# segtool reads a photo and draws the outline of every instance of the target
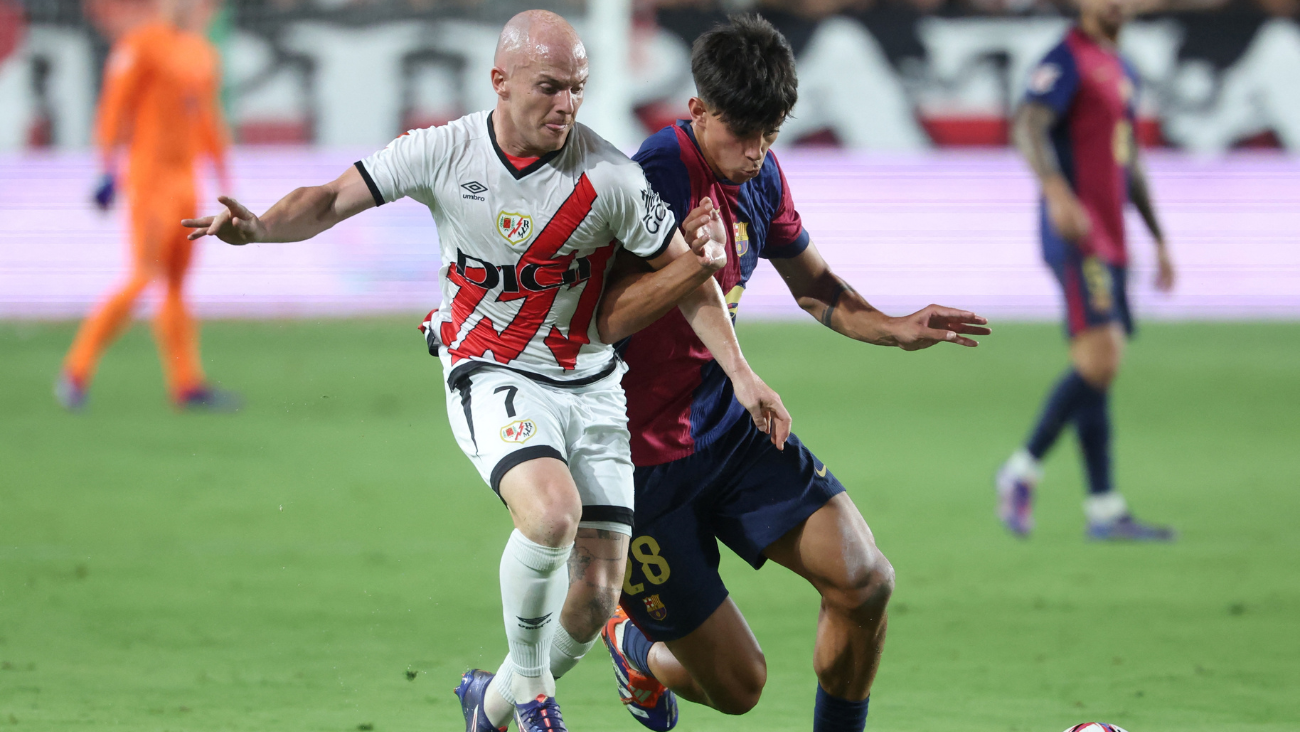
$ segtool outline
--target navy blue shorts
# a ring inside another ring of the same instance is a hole
[[[746,414],[709,446],[677,461],[635,469],[635,514],[628,569],[621,599],[622,607],[649,638],[662,641],[677,640],[699,627],[726,599],[728,592],[719,574],[719,539],[756,569],[765,564],[764,550],[814,513],[845,488],[796,436],[791,435],[782,451],[777,450]]]
[[[1127,334],[1132,334],[1134,330],[1127,294],[1127,269],[1123,266],[1112,264],[1098,257],[1085,255],[1076,247],[1064,241],[1045,224],[1043,231],[1045,260],[1052,270],[1063,292],[1066,306],[1066,329],[1069,336],[1073,337],[1086,328],[1116,322],[1121,324]]]

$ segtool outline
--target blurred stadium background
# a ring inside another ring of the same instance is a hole
[[[790,38],[799,62],[801,101],[778,146],[794,182],[798,203],[820,247],[889,309],[913,308],[917,297],[962,303],[993,316],[1054,318],[1058,304],[1037,257],[1033,189],[1021,163],[1006,149],[1007,117],[1030,68],[1068,24],[1069,7],[1042,0],[841,0],[744,2],[606,0],[551,4],[576,22],[590,48],[594,71],[582,119],[630,151],[647,134],[682,114],[690,94],[689,43],[728,11],[756,6]],[[1300,317],[1300,248],[1293,245],[1300,218],[1300,29],[1297,0],[1188,0],[1148,4],[1125,32],[1122,45],[1143,76],[1140,133],[1149,150],[1156,193],[1184,279],[1173,298],[1153,298],[1148,286],[1135,287],[1140,310],[1147,316],[1211,318]],[[408,128],[439,123],[493,104],[487,77],[498,27],[525,3],[424,0],[239,0],[211,8],[211,35],[224,55],[226,112],[235,142],[233,194],[259,211],[297,184],[325,179]],[[124,248],[104,245],[121,218],[101,219],[75,191],[87,187],[95,174],[89,139],[101,69],[110,42],[149,12],[148,0],[0,0],[0,180],[4,181],[0,235],[13,244],[0,252],[0,317],[71,317],[83,312],[120,273]],[[363,218],[307,247],[240,252],[205,246],[190,292],[201,314],[246,316],[418,310],[430,302],[437,251],[420,207],[405,204]],[[798,316],[775,276],[765,271],[745,296],[749,316]],[[1149,248],[1139,224],[1133,248],[1139,273],[1147,266]]]
[[[800,211],[826,258],[884,311],[907,312],[935,301],[989,314],[998,330],[976,350],[906,354],[859,347],[801,319],[775,274],[761,266],[741,304],[740,337],[753,363],[790,404],[798,430],[848,485],[900,574],[887,649],[868,729],[1052,732],[1092,718],[1145,730],[1284,732],[1300,728],[1300,538],[1293,526],[1300,509],[1300,152],[1300,4],[1295,0],[1191,0],[1147,3],[1122,40],[1143,78],[1140,134],[1181,282],[1170,297],[1152,291],[1146,231],[1131,219],[1135,307],[1144,325],[1116,391],[1118,481],[1142,515],[1178,526],[1183,540],[1170,547],[1089,546],[1080,540],[1080,471],[1071,446],[1055,451],[1031,542],[1010,541],[994,520],[991,479],[1065,361],[1057,295],[1038,256],[1034,183],[1006,143],[1008,114],[1028,69],[1069,24],[1070,6],[1045,0],[665,1],[240,0],[213,7],[210,35],[224,54],[226,113],[233,137],[233,194],[258,211],[295,186],[321,182],[409,127],[438,123],[493,104],[486,77],[499,24],[523,7],[551,7],[574,20],[592,54],[592,85],[579,118],[628,149],[685,108],[690,40],[727,12],[756,7],[787,33],[799,60],[801,102],[778,147]],[[205,241],[189,286],[203,329],[207,371],[248,400],[238,416],[168,413],[145,328],[132,329],[107,356],[86,415],[62,414],[48,394],[78,319],[123,275],[127,262],[124,206],[102,215],[89,203],[99,164],[88,144],[102,68],[110,42],[149,14],[149,0],[0,0],[0,728],[47,730],[428,730],[460,725],[450,686],[466,665],[495,666],[502,652],[494,577],[507,520],[449,437],[434,365],[413,329],[436,295],[437,238],[426,211],[410,201],[369,212],[306,244],[235,248]],[[814,683],[809,660],[817,598],[802,582],[774,570],[755,575],[729,557],[723,573],[768,653],[770,680],[756,722],[685,707],[681,730],[807,729]],[[638,729],[617,703],[600,649],[560,687],[575,731]]]

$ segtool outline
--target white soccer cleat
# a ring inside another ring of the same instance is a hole
[[[997,473],[995,480],[999,502],[998,508],[999,518],[1007,529],[1017,536],[1025,537],[1033,530],[1033,500],[1035,489],[1042,476],[1042,470],[1038,461],[1027,450],[1020,448],[1010,457]]]

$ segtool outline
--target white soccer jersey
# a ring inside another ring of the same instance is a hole
[[[489,112],[477,112],[441,126],[412,131],[356,164],[378,205],[408,196],[428,206],[436,223],[441,249],[439,328],[448,378],[462,363],[492,363],[555,382],[581,382],[601,377],[615,367],[612,346],[600,342],[594,316],[618,245],[645,259],[666,251],[676,225],[674,217],[648,184],[640,167],[584,125],[574,124],[563,148],[518,171],[497,145]]]

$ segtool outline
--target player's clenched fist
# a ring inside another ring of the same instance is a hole
[[[225,195],[217,198],[226,208],[217,214],[196,219],[186,219],[181,222],[182,226],[196,229],[188,235],[188,240],[196,240],[204,236],[210,235],[232,245],[243,245],[258,241],[264,232],[264,226],[259,218],[236,200]]]
[[[682,230],[688,244],[702,266],[711,271],[716,271],[724,267],[727,261],[726,252],[727,239],[725,226],[710,197],[705,197],[697,207],[691,211],[682,223]]]

